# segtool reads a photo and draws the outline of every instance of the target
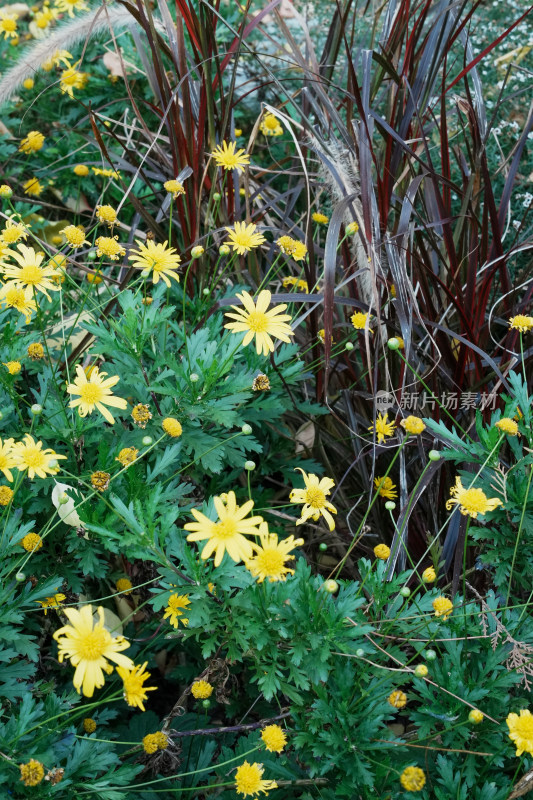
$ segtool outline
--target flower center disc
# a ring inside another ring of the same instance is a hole
[[[84,660],[97,660],[103,655],[109,643],[110,636],[106,630],[102,628],[99,628],[81,637],[78,646],[78,653]]]
[[[276,576],[283,572],[284,564],[284,558],[282,553],[275,549],[268,549],[261,553],[260,553],[257,559],[257,563],[260,571],[271,577]]]
[[[259,312],[255,311],[250,313],[247,320],[247,324],[249,325],[250,329],[257,333],[266,331],[268,324],[268,318],[263,312]]]
[[[20,276],[21,280],[28,284],[38,284],[42,279],[42,271],[40,267],[33,265],[26,265],[21,269]]]
[[[37,448],[28,448],[24,450],[23,457],[24,462],[28,467],[33,468],[38,468],[46,465],[47,461],[41,450]]]
[[[307,488],[306,495],[306,502],[311,506],[315,508],[321,508],[325,506],[325,495],[323,491],[315,487]]]
[[[221,539],[227,539],[233,537],[237,532],[237,526],[234,520],[231,519],[227,519],[216,524],[216,536]]]
[[[487,510],[487,498],[483,491],[480,489],[473,488],[466,491],[464,493],[460,499],[460,504],[470,513],[472,512],[484,514]]]
[[[94,404],[98,402],[102,399],[102,388],[96,385],[88,383],[82,388],[80,393],[83,401],[88,404]]]

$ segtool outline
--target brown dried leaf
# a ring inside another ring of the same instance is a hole
[[[513,800],[524,795],[533,790],[533,768],[523,776],[514,787],[512,793],[508,796],[507,800]]]
[[[316,430],[313,422],[309,420],[302,425],[296,432],[295,437],[296,444],[295,449],[296,455],[302,452],[306,449],[311,449],[314,443]]]
[[[123,67],[123,62],[117,53],[112,51],[107,51],[103,57],[103,62],[107,69],[110,71],[111,75],[120,77],[125,78],[125,75]]]

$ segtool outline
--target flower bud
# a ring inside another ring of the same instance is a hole
[[[482,712],[478,709],[473,709],[469,712],[468,719],[472,724],[480,724],[483,720],[484,716]]]
[[[226,256],[230,254],[230,250],[229,246],[224,244],[219,247],[219,254],[222,256]]]
[[[255,470],[256,466],[255,462],[252,460],[247,460],[244,465],[244,469],[248,471],[252,471]]]
[[[396,507],[396,505],[394,501],[390,501],[390,500],[386,502],[385,505],[386,510],[391,511],[393,511]]]
[[[345,349],[349,351],[353,350],[354,346],[352,342],[348,341],[345,345]]]
[[[248,424],[244,424],[241,429],[242,433],[245,435],[250,435],[252,432],[252,427]]]
[[[203,290],[203,292],[204,296],[208,296],[210,293],[210,289],[206,287]]]
[[[214,192],[212,196],[213,196],[213,200],[217,202],[221,199],[221,194],[218,192]]]
[[[406,586],[405,586],[401,588],[399,593],[402,597],[407,598],[410,596],[411,592],[411,590]]]
[[[15,576],[16,581],[19,582],[23,582],[26,578],[25,573],[21,572],[17,572]]]
[[[191,249],[191,258],[196,259],[202,256],[205,251],[203,247],[201,246],[196,246]]]
[[[210,708],[211,704],[211,700],[206,698],[202,702],[202,706],[206,709]]]
[[[335,593],[339,588],[339,586],[338,582],[332,579],[329,579],[324,582],[323,586],[325,590],[325,591],[331,594]]]
[[[429,671],[427,666],[424,664],[418,664],[414,671],[415,676],[420,677],[425,677],[427,676]]]
[[[147,435],[142,438],[142,445],[146,447],[150,446],[153,442],[153,440],[151,436]]]
[[[395,337],[393,337],[388,340],[387,345],[390,350],[394,351],[399,349],[400,348],[400,344],[399,340]]]
[[[55,459],[51,459],[48,464],[49,468],[53,469],[57,469],[59,466],[58,461]]]
[[[427,661],[433,661],[437,658],[437,654],[435,650],[431,649],[429,649],[424,652],[424,656]]]
[[[428,454],[428,457],[430,461],[434,461],[435,462],[439,460],[441,456],[438,450],[430,450]]]
[[[319,544],[319,549],[322,553],[323,552],[327,551],[328,547],[328,545],[324,542],[323,542]]]
[[[91,261],[95,261],[97,258],[97,254],[95,250],[90,250],[87,254],[87,260]]]
[[[365,652],[362,648],[358,648],[356,651],[356,656],[360,658],[364,657],[365,656]]]
[[[197,382],[199,379],[199,375],[196,373],[191,373],[189,376],[190,381],[193,383]]]
[[[41,405],[37,404],[33,404],[30,409],[31,413],[35,416],[39,416],[42,413],[43,409]]]
[[[58,503],[61,505],[65,505],[69,502],[70,498],[66,492],[63,492],[62,494],[58,496]]]

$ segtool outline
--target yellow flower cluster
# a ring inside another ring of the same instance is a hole
[[[55,475],[59,472],[58,459],[66,459],[66,456],[58,454],[50,448],[44,448],[41,441],[36,442],[30,434],[25,434],[22,441],[17,443],[12,438],[4,440],[0,439],[0,470],[9,482],[13,482],[13,474],[11,470],[15,468],[22,472],[27,472],[29,478],[33,480],[36,476],[43,479],[50,475]]]

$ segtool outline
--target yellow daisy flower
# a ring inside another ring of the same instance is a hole
[[[414,766],[410,766],[405,768],[401,774],[400,779],[401,784],[406,791],[414,792],[422,790],[426,782],[425,773],[419,768]]]
[[[237,794],[241,794],[245,797],[250,796],[254,797],[261,792],[265,794],[272,789],[277,788],[277,782],[270,780],[263,780],[262,777],[264,770],[262,764],[258,763],[249,764],[246,760],[242,765],[237,768],[235,779],[235,786]]]
[[[248,224],[244,222],[235,222],[233,228],[229,227],[225,228],[229,235],[229,243],[235,252],[242,255],[259,246],[266,241],[264,236],[260,233],[256,232],[257,225],[253,223]]]
[[[244,346],[248,345],[255,336],[256,353],[266,355],[274,350],[272,336],[285,342],[290,342],[290,338],[294,334],[287,322],[291,320],[291,316],[281,313],[288,307],[284,303],[267,310],[272,297],[269,290],[262,290],[258,295],[256,305],[248,291],[236,295],[242,302],[245,309],[234,306],[232,308],[236,313],[229,312],[224,315],[235,321],[226,324],[224,327],[236,333],[245,333],[242,344]]]
[[[26,194],[29,196],[39,197],[43,192],[44,188],[37,178],[34,177],[27,180],[22,184],[25,195]]]
[[[502,501],[497,498],[489,499],[481,489],[473,488],[465,489],[462,485],[461,478],[457,476],[455,485],[451,488],[450,492],[452,496],[446,503],[446,507],[449,511],[455,504],[459,506],[461,514],[476,518],[480,514],[484,515],[489,511],[495,510],[499,505],[503,505]]]
[[[74,89],[84,89],[87,83],[89,77],[88,74],[77,70],[75,65],[73,66],[69,66],[61,72],[60,79],[60,89],[63,94],[68,94],[71,99],[74,99]]]
[[[231,491],[223,498],[219,496],[214,498],[214,503],[219,519],[215,522],[196,509],[190,510],[196,521],[184,525],[185,530],[194,531],[187,536],[187,541],[207,541],[200,556],[205,560],[215,553],[215,568],[220,565],[225,552],[237,563],[249,560],[253,555],[252,543],[245,536],[258,534],[257,526],[264,520],[261,516],[246,517],[253,508],[253,501],[249,500],[241,506],[237,506],[235,493]]]
[[[353,326],[357,330],[363,330],[367,327],[367,323],[371,318],[368,313],[359,312],[355,312],[350,318]]]
[[[60,663],[67,657],[75,669],[73,684],[79,694],[82,689],[84,697],[92,697],[96,688],[101,688],[105,684],[104,671],[109,674],[112,670],[111,661],[121,667],[128,669],[134,668],[134,661],[120,652],[130,647],[127,641],[122,635],[114,637],[105,627],[104,608],[98,607],[97,612],[99,620],[94,620],[92,605],[86,605],[79,609],[67,608],[62,609],[71,624],[62,627],[54,633],[53,637],[58,644],[58,658]]]
[[[495,425],[497,428],[508,435],[515,436],[518,434],[518,426],[515,420],[508,418],[502,418],[496,422]]]
[[[38,131],[30,131],[25,138],[22,139],[19,147],[19,151],[29,155],[40,150],[43,146],[45,139],[44,135]]]
[[[34,290],[43,292],[47,298],[51,299],[47,291],[58,291],[58,286],[52,281],[56,271],[50,266],[41,266],[44,255],[36,252],[33,247],[27,247],[20,242],[17,246],[17,251],[8,249],[4,254],[3,258],[14,258],[18,266],[10,264],[3,260],[0,261],[0,268],[7,280],[12,280],[14,285],[24,288],[27,301],[33,297]]]
[[[290,554],[293,549],[304,544],[303,538],[295,539],[293,535],[279,542],[277,534],[269,532],[267,522],[262,522],[259,526],[259,533],[260,545],[255,542],[251,543],[255,553],[252,558],[245,560],[245,566],[261,584],[266,578],[270,582],[285,581],[287,574],[294,574],[294,570],[285,566],[285,561],[294,560],[295,556]]]
[[[10,307],[14,308],[25,316],[25,321],[27,325],[30,321],[32,312],[36,312],[36,304],[35,299],[27,298],[25,290],[14,280],[5,283],[0,289],[0,305],[3,307]]]
[[[286,734],[280,726],[275,724],[265,726],[261,733],[261,738],[267,750],[271,752],[281,753],[285,747],[287,742]]]
[[[86,244],[90,244],[90,242],[85,239],[85,232],[82,226],[69,225],[62,229],[60,232],[65,238],[72,248],[78,248]]]
[[[163,184],[166,191],[172,194],[175,200],[180,194],[185,194],[185,190],[183,186],[179,181],[175,180],[168,180]]]
[[[229,170],[236,170],[240,173],[244,172],[244,168],[249,164],[249,158],[244,149],[236,150],[236,142],[227,143],[223,141],[222,145],[217,145],[211,155],[215,159],[217,166]]]
[[[533,716],[528,709],[521,709],[519,715],[515,713],[510,713],[506,720],[509,730],[509,737],[513,742],[516,749],[516,756],[520,756],[525,752],[533,756]]]
[[[117,384],[120,379],[116,376],[105,379],[107,372],[99,372],[98,366],[93,368],[88,379],[86,373],[79,364],[76,368],[77,375],[73,383],[67,386],[67,392],[72,395],[81,395],[69,403],[69,407],[78,407],[79,416],[84,417],[93,412],[95,408],[99,411],[110,424],[114,424],[114,418],[106,406],[109,406],[123,410],[127,407],[127,400],[112,395],[111,388]]]
[[[143,275],[147,276],[151,274],[153,283],[158,284],[160,277],[169,289],[171,285],[169,277],[179,282],[179,277],[176,271],[179,267],[182,258],[177,254],[175,248],[169,247],[166,241],[162,244],[156,244],[151,240],[147,240],[146,245],[139,240],[135,241],[140,249],[131,251],[129,259],[134,266],[143,270]]]
[[[3,33],[5,39],[13,38],[17,37],[17,23],[18,15],[10,13],[7,11],[0,10],[0,33]]]
[[[375,489],[378,491],[380,496],[390,499],[393,499],[397,497],[396,486],[393,482],[390,477],[376,477],[374,480]]]
[[[304,259],[307,253],[307,246],[302,242],[285,235],[279,238],[276,242],[280,248],[281,252],[292,257],[296,261],[300,261]]]
[[[36,476],[43,479],[50,475],[56,475],[59,471],[59,467],[57,463],[58,459],[66,459],[66,456],[58,454],[50,448],[43,448],[41,441],[36,442],[30,434],[25,434],[23,441],[13,444],[12,451],[14,457],[16,461],[16,467],[21,472],[28,471],[28,477],[32,480]]]
[[[415,435],[419,435],[426,429],[426,425],[424,423],[420,418],[411,415],[399,422],[406,432]]]
[[[281,122],[275,114],[268,112],[264,112],[259,128],[262,134],[266,136],[279,136],[283,134],[283,129]]]
[[[0,236],[3,244],[9,245],[14,244],[21,239],[26,239],[28,235],[28,228],[19,220],[15,217],[12,216],[7,219],[5,227]]]
[[[518,315],[514,317],[509,319],[509,324],[512,329],[516,329],[523,333],[528,332],[533,329],[533,317],[524,315]]]
[[[61,13],[66,12],[72,19],[74,16],[74,11],[88,11],[88,6],[85,0],[55,0],[55,10]]]
[[[52,596],[46,598],[42,601],[36,601],[41,605],[45,615],[46,616],[49,608],[59,608],[62,602],[66,599],[66,595],[62,593],[57,593]]]
[[[204,680],[198,680],[194,681],[191,687],[191,692],[195,699],[206,699],[210,697],[213,691],[213,686],[208,682]]]
[[[376,434],[378,444],[379,444],[385,441],[386,437],[390,437],[394,435],[395,427],[396,427],[394,422],[389,422],[387,413],[384,415],[379,413],[377,418],[374,424],[368,428],[369,431]]]
[[[170,618],[170,624],[177,629],[180,621],[186,627],[188,624],[189,619],[182,616],[188,605],[190,605],[190,601],[187,595],[182,596],[175,593],[170,595],[163,619]]]
[[[136,707],[145,712],[144,702],[147,698],[147,692],[156,690],[158,687],[150,687],[144,686],[144,682],[150,678],[150,673],[145,671],[148,661],[141,665],[134,665],[132,669],[120,666],[118,666],[116,670],[123,682],[123,687],[124,699],[129,706]]]
[[[335,484],[333,480],[327,477],[320,479],[314,474],[307,474],[302,468],[295,468],[302,473],[303,479],[305,484],[305,488],[296,488],[291,491],[290,496],[290,502],[298,504],[302,502],[303,506],[301,512],[301,516],[296,525],[304,524],[310,517],[316,522],[322,515],[332,531],[335,527],[335,523],[331,514],[337,514],[335,507],[326,499]]]
[[[8,481],[13,483],[13,476],[11,469],[16,466],[16,459],[14,458],[13,451],[14,439],[12,438],[2,440],[0,437],[0,470]]]

